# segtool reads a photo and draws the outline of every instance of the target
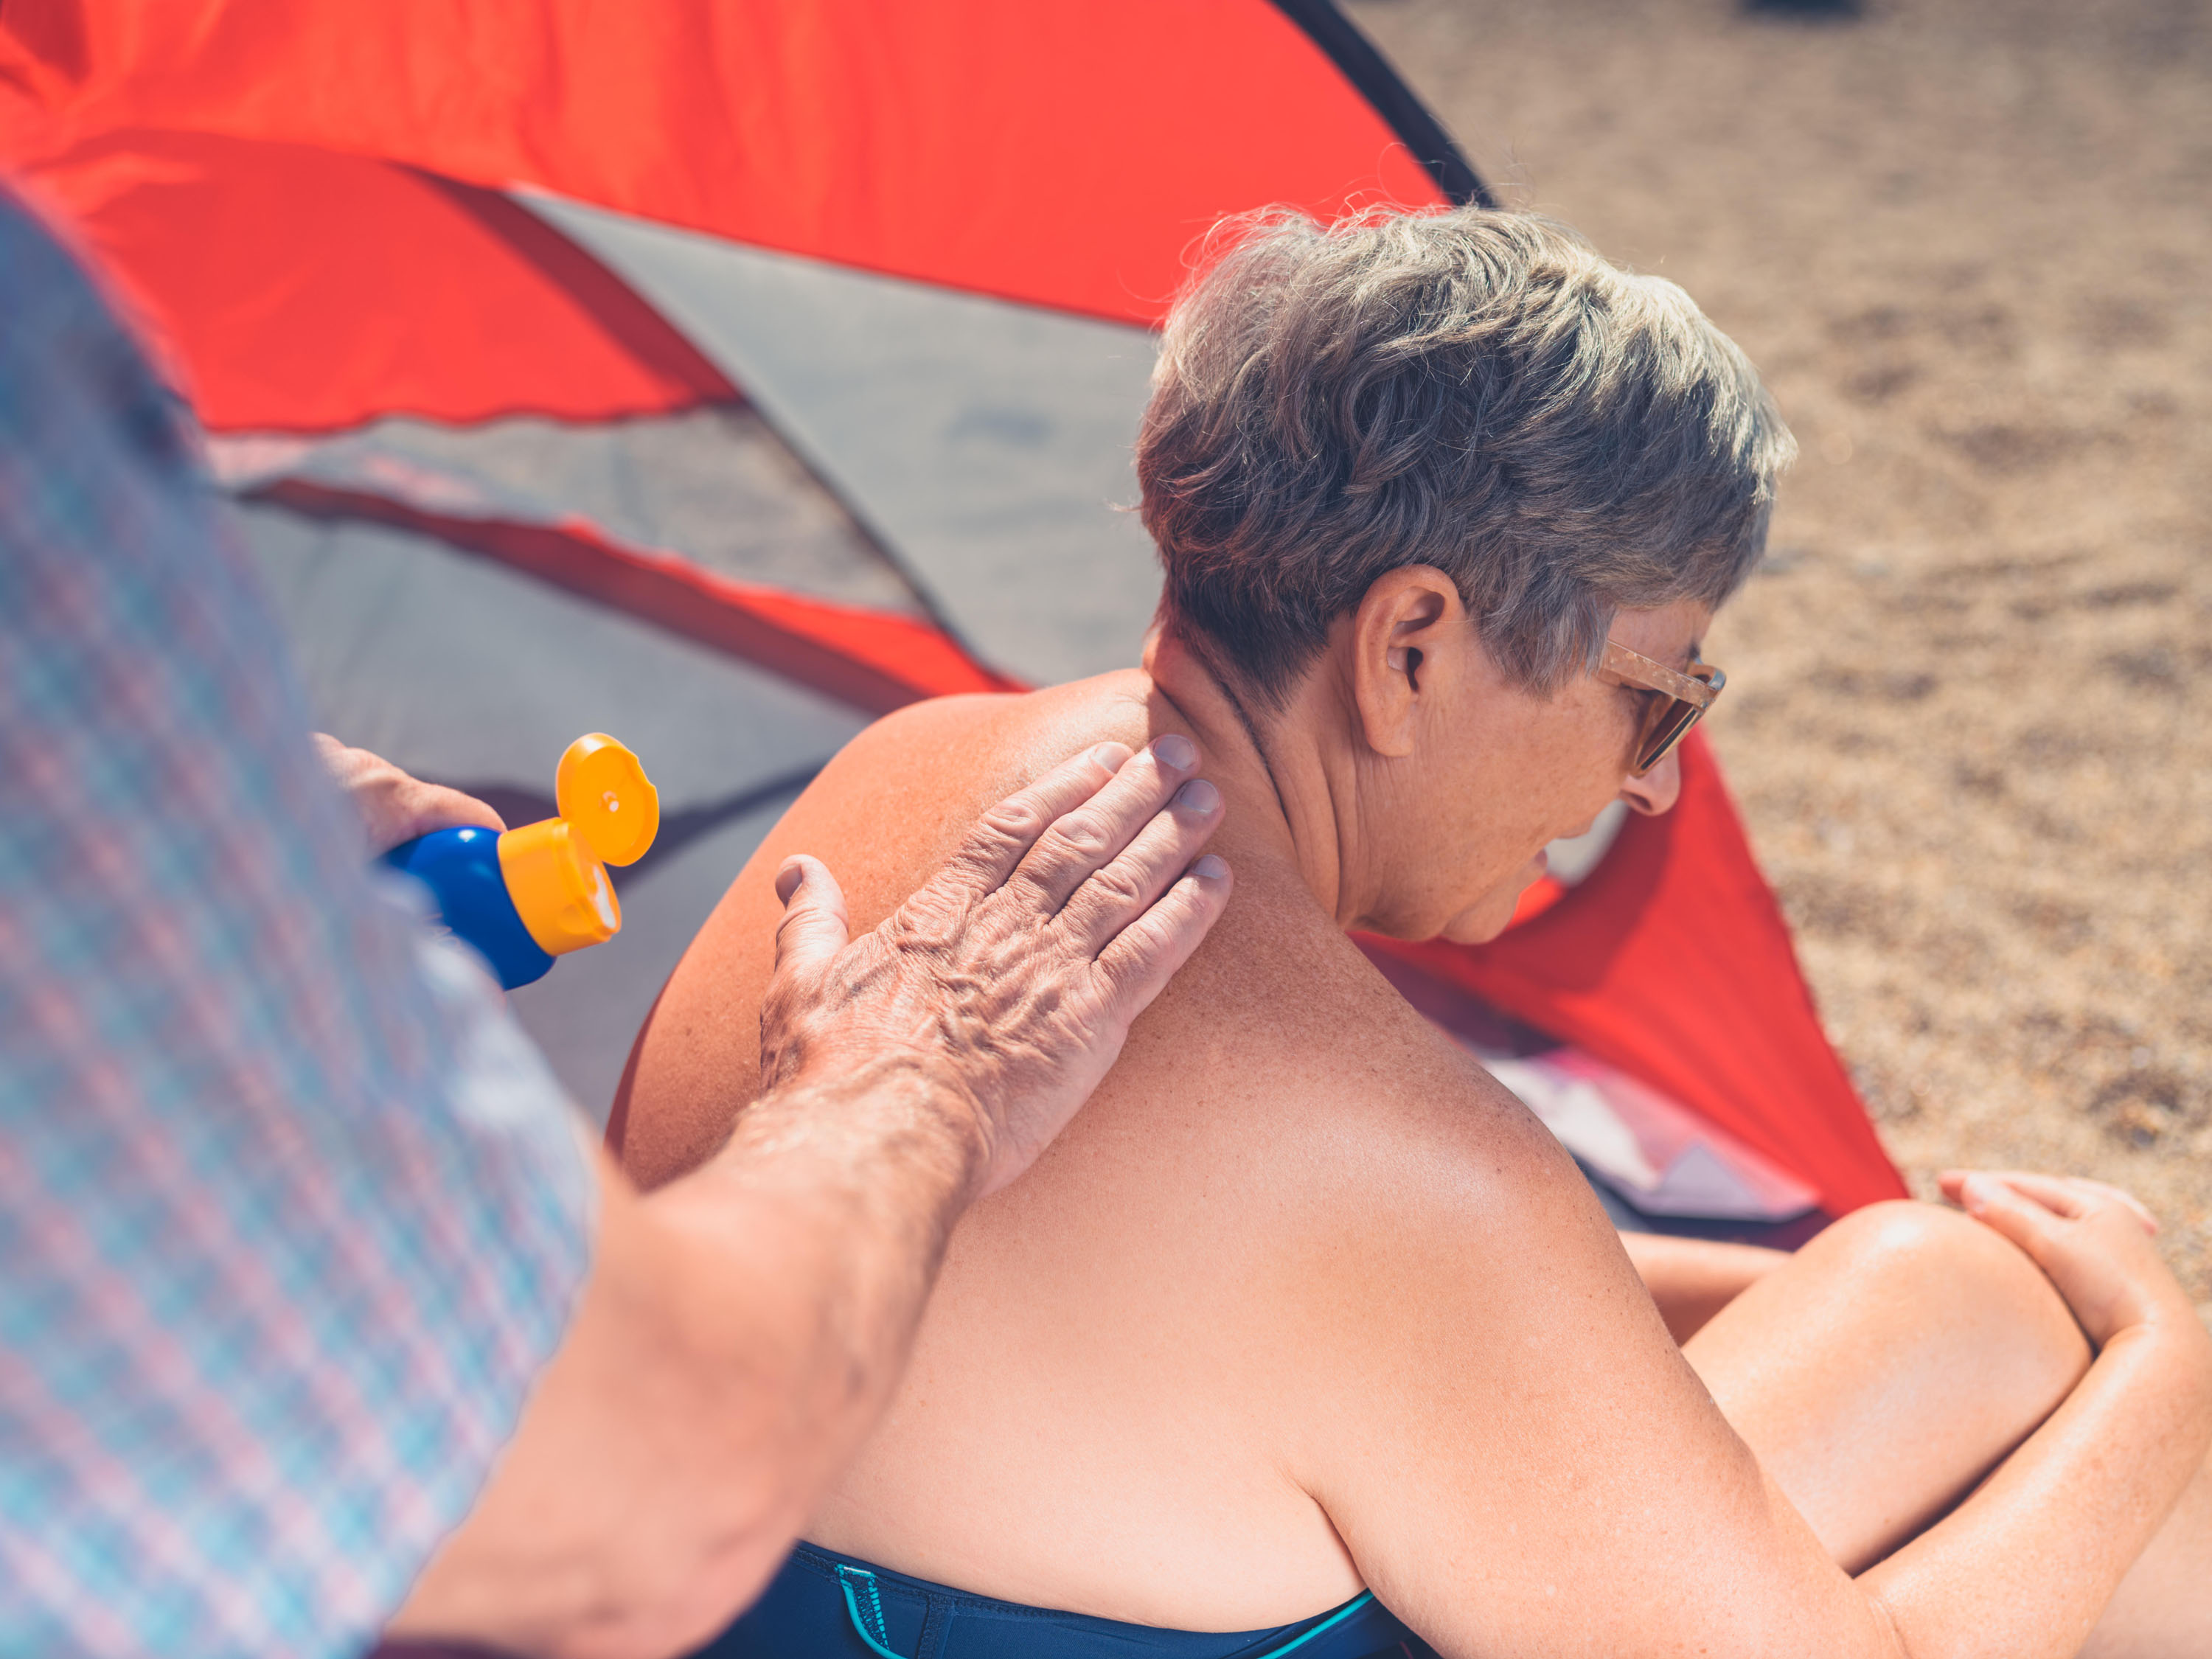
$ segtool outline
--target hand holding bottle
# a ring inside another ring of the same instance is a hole
[[[459,791],[416,779],[388,761],[366,750],[350,747],[326,733],[311,734],[325,768],[360,813],[370,858],[380,857],[402,843],[441,828],[480,827],[501,833],[507,828],[500,815],[485,803]]]
[[[318,733],[315,740],[332,775],[357,806],[372,855],[422,883],[445,927],[477,950],[505,989],[513,989],[542,978],[559,956],[610,939],[622,927],[620,907],[605,866],[632,864],[650,849],[659,830],[658,794],[635,754],[605,733],[589,733],[570,744],[556,769],[557,816],[509,831],[489,805],[455,790],[417,781],[382,758]]]

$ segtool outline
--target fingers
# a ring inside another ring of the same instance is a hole
[[[1186,872],[1224,817],[1220,792],[1206,780],[1194,777],[1184,783],[1110,862],[1082,882],[1060,910],[1055,926],[1090,956],[1094,957]]]
[[[1059,817],[1023,859],[1014,882],[1039,899],[1047,916],[1056,914],[1083,884],[1116,859],[1177,793],[1198,763],[1197,745],[1179,733],[1160,736],[1120,769],[1112,780],[1085,803]]]
[[[2160,1229],[2157,1219],[2136,1196],[2116,1186],[2084,1177],[2059,1176],[2030,1171],[1981,1172],[2063,1216],[2077,1219],[2098,1202],[2114,1204],[2124,1209],[2149,1233],[2154,1234]],[[1943,1189],[1948,1196],[1955,1182],[1963,1180],[1966,1172],[1951,1171],[1940,1177]]]
[[[376,857],[403,843],[441,828],[479,827],[502,831],[507,828],[500,815],[484,803],[460,791],[418,780],[383,758],[364,750],[351,748],[325,733],[316,732],[312,738],[325,769],[351,800],[360,817],[370,854]]]
[[[2021,1194],[2005,1180],[1984,1172],[1948,1172],[1941,1179],[1945,1191],[1972,1217],[1992,1227],[2048,1270],[2058,1249],[2063,1218],[2043,1202]]]
[[[2121,1188],[2087,1177],[2072,1177],[2075,1184],[2086,1190],[2100,1194],[2123,1206],[2131,1212],[2148,1233],[2154,1235],[2160,1230],[2160,1224],[2155,1215],[2134,1194]]]
[[[787,859],[778,871],[775,889],[787,908],[776,932],[776,955],[772,974],[777,979],[811,969],[832,957],[848,943],[849,924],[844,896],[834,877],[818,860],[802,854]]]
[[[1127,745],[1115,742],[1093,745],[988,811],[939,874],[979,896],[1001,887],[1042,836],[1066,814],[1082,805],[1116,775],[1133,753]]]
[[[1097,966],[1109,988],[1109,1012],[1125,1024],[1137,1018],[1193,954],[1224,909],[1234,885],[1230,866],[1215,854],[1201,855],[1158,900],[1123,927],[1099,953]]]
[[[2088,1208],[2088,1200],[2064,1178],[2019,1171],[1981,1171],[1947,1172],[1941,1181],[1948,1194],[1954,1183],[1962,1193],[1968,1181],[1999,1182],[2021,1197],[2039,1205],[2054,1214],[2068,1218],[2078,1218]]]
[[[2091,1343],[2101,1350],[2120,1331],[2160,1316],[2160,1306],[2185,1300],[2179,1286],[2145,1237],[2140,1207],[2102,1183],[2027,1172],[1948,1171],[1940,1178],[1943,1188],[1972,1216],[2014,1243],[2041,1267],[2066,1302]],[[2179,1316],[2193,1329],[2195,1322],[2185,1311]]]

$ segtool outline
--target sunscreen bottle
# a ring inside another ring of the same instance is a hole
[[[658,795],[635,754],[603,732],[580,737],[564,753],[556,769],[556,799],[559,816],[501,833],[475,827],[440,830],[403,844],[384,855],[386,863],[421,880],[432,894],[441,923],[482,953],[507,990],[530,983],[549,972],[556,957],[605,941],[622,927],[619,905],[605,866],[631,865],[650,848],[659,824]]]

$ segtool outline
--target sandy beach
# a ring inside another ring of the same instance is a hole
[[[1803,448],[1775,519],[1770,565],[1723,617],[1706,649],[1731,678],[1711,727],[1765,867],[1781,895],[1828,1026],[1916,1191],[1953,1164],[2065,1170],[2129,1186],[2162,1215],[2168,1256],[2212,1316],[2212,9],[2182,0],[2068,6],[2053,0],[1875,0],[1856,16],[1739,9],[1723,0],[1356,0],[1347,8],[1443,118],[1502,196],[1575,223],[1613,258],[1680,281],[1763,369]]]

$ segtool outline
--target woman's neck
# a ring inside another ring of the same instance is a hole
[[[1189,646],[1171,635],[1155,634],[1147,645],[1143,665],[1153,687],[1202,748],[1205,774],[1222,789],[1230,811],[1224,827],[1231,846],[1249,846],[1278,854],[1294,869],[1309,894],[1341,927],[1353,927],[1365,909],[1365,885],[1356,874],[1361,845],[1349,757],[1325,738],[1340,724],[1327,709],[1304,705],[1332,698],[1326,665],[1304,678],[1285,710],[1272,714],[1240,695]]]

